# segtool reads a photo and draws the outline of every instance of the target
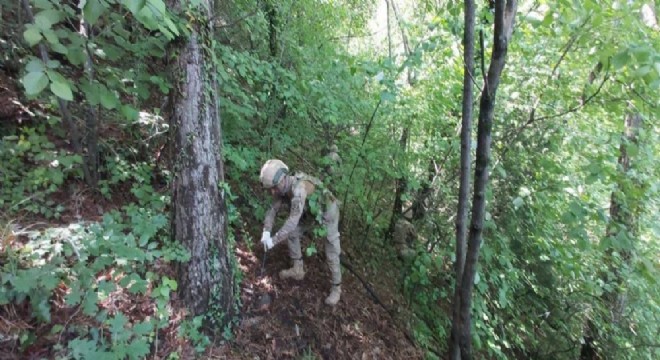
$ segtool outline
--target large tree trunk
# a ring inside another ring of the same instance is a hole
[[[465,0],[464,5],[464,20],[465,24],[464,33],[464,66],[462,112],[461,141],[460,178],[458,204],[456,222],[456,261],[454,269],[456,276],[456,284],[452,307],[452,327],[449,346],[450,359],[457,360],[461,357],[459,340],[460,324],[460,293],[458,284],[462,278],[464,269],[467,225],[468,196],[470,185],[471,151],[471,139],[473,104],[473,93],[472,89],[474,69],[474,38],[475,16],[475,5],[473,0]]]
[[[488,165],[490,160],[491,146],[491,131],[495,105],[496,93],[505,63],[509,40],[512,32],[517,6],[517,0],[497,0],[495,6],[494,35],[491,61],[481,95],[478,125],[474,189],[472,203],[472,215],[468,239],[463,275],[456,285],[460,287],[459,336],[461,359],[472,359],[471,336],[471,299],[482,237],[486,200],[485,196],[489,175]]]
[[[205,313],[211,306],[226,314],[231,314],[234,308],[233,275],[227,241],[227,218],[224,193],[219,185],[225,180],[221,153],[221,127],[215,75],[215,66],[211,58],[211,14],[213,7],[210,0],[203,0],[198,10],[201,14],[188,25],[191,32],[189,37],[180,43],[173,71],[176,80],[173,95],[171,122],[175,155],[175,175],[173,187],[173,234],[176,240],[182,243],[191,254],[190,262],[180,264],[178,270],[179,292],[181,298],[194,315]],[[174,8],[181,9],[186,6],[184,1],[174,0],[172,4]],[[215,324],[225,322],[230,319],[226,317]]]

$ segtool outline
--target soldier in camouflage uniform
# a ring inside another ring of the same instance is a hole
[[[412,217],[409,210],[399,218],[395,224],[393,236],[394,245],[400,258],[405,261],[412,259],[415,255],[414,244],[417,238],[417,232],[412,222]]]
[[[292,176],[288,174],[288,167],[280,160],[275,159],[267,161],[261,169],[260,180],[264,187],[270,190],[273,197],[273,202],[265,217],[262,237],[261,241],[267,251],[286,239],[289,250],[289,254],[293,262],[293,267],[279,272],[280,278],[290,278],[301,281],[305,276],[300,240],[305,228],[301,220],[306,209],[306,200],[316,191],[325,206],[323,216],[323,223],[327,231],[327,240],[325,246],[326,257],[331,277],[331,292],[325,300],[326,304],[333,306],[337,304],[341,297],[340,236],[338,229],[339,215],[338,201],[323,185],[318,179],[301,173]],[[271,232],[277,212],[284,203],[289,203],[290,211],[288,218],[280,230],[271,237]]]

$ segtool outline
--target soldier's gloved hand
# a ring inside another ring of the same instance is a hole
[[[264,248],[266,251],[271,249],[274,245],[269,231],[264,231],[262,235],[261,241],[264,245]]]

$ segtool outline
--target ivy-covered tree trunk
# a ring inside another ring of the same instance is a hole
[[[190,33],[186,40],[179,42],[178,55],[173,66],[175,86],[172,96],[171,127],[175,157],[173,192],[173,236],[191,253],[191,259],[186,263],[181,263],[178,269],[179,295],[195,316],[211,309],[218,312],[213,316],[231,314],[234,307],[233,276],[227,239],[227,213],[224,193],[220,184],[225,180],[221,153],[221,127],[215,75],[215,65],[212,58],[211,39],[212,33],[211,22],[213,6],[211,0],[202,0],[199,8],[185,9],[196,16],[186,16]],[[170,3],[173,9],[184,10],[186,2],[177,0]],[[219,319],[222,325],[228,318]]]
[[[491,149],[491,133],[497,89],[499,84],[501,74],[505,64],[509,40],[511,36],[517,7],[517,0],[497,0],[495,4],[494,30],[493,47],[490,64],[481,95],[478,125],[477,143],[474,186],[472,204],[472,215],[468,237],[464,269],[461,279],[457,279],[456,285],[459,289],[460,305],[459,318],[454,320],[458,320],[460,352],[461,359],[472,359],[471,336],[471,300],[482,237],[485,216],[486,194],[486,188],[489,176],[489,165]]]

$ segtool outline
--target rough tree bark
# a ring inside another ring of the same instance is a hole
[[[460,293],[458,284],[462,278],[464,269],[467,225],[468,196],[470,185],[471,151],[471,140],[473,105],[473,92],[472,88],[474,69],[474,38],[475,16],[475,5],[473,0],[465,0],[464,5],[464,37],[463,41],[464,51],[464,66],[462,112],[461,140],[460,175],[459,193],[456,222],[456,261],[454,269],[456,276],[456,284],[452,307],[452,324],[451,335],[449,339],[449,354],[451,360],[458,360],[461,356],[459,340],[460,324]]]
[[[221,126],[218,103],[215,65],[211,59],[212,13],[212,0],[202,0],[199,8],[192,10],[199,16],[189,17],[190,37],[178,41],[178,55],[173,65],[175,84],[170,118],[175,156],[175,176],[173,186],[173,235],[191,254],[191,260],[178,266],[179,295],[194,315],[205,313],[211,306],[226,315],[231,315],[234,308],[233,280],[234,276],[230,261],[229,247],[227,243],[227,214],[224,192],[219,185],[224,181],[224,172],[221,154]],[[176,10],[184,9],[187,4],[182,0],[172,0],[169,5]],[[230,318],[226,316],[219,322],[226,322]]]
[[[505,65],[508,43],[511,37],[517,6],[517,0],[497,0],[495,4],[494,31],[493,45],[491,60],[480,100],[477,141],[474,188],[473,192],[471,221],[469,231],[464,269],[461,279],[457,279],[457,287],[459,287],[460,306],[458,327],[459,333],[460,354],[462,359],[472,359],[471,336],[471,300],[482,237],[486,202],[485,194],[489,176],[488,168],[491,150],[491,132],[494,113],[496,94],[502,71]]]

